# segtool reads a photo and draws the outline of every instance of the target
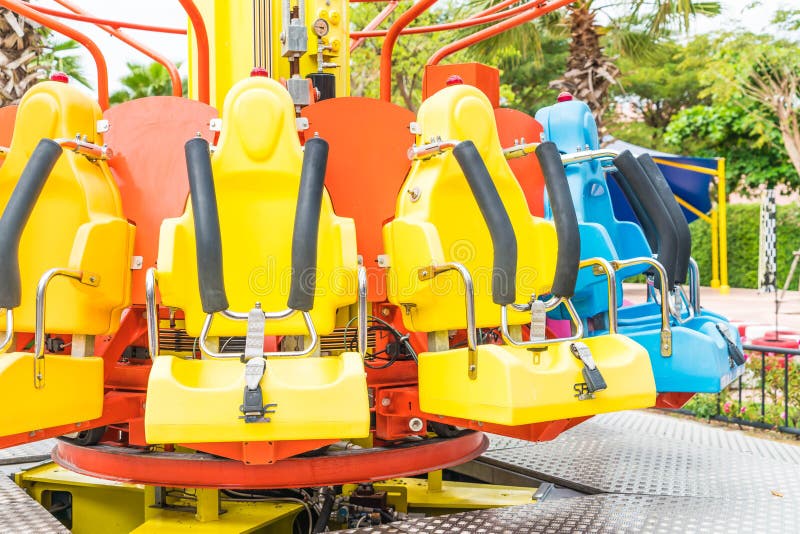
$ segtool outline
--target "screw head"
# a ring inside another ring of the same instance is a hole
[[[419,432],[423,429],[424,425],[423,421],[419,418],[415,417],[409,420],[409,429],[413,432]]]
[[[391,403],[391,401],[389,397],[383,397],[381,400],[381,405],[385,407],[385,406],[389,406]]]

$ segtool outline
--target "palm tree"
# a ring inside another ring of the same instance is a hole
[[[652,54],[658,48],[659,40],[675,30],[688,30],[693,15],[716,15],[720,9],[719,1],[700,2],[689,0],[632,0],[620,1],[578,0],[567,6],[566,12],[560,10],[521,26],[476,46],[474,51],[482,60],[496,63],[498,52],[513,49],[518,60],[543,65],[542,46],[545,34],[548,39],[569,39],[569,47],[564,74],[557,80],[551,82],[552,87],[570,92],[577,98],[586,102],[599,122],[610,103],[609,91],[621,74],[614,58],[605,54],[606,45],[617,54],[636,58]],[[478,0],[471,5],[484,9],[499,0]],[[504,61],[504,71],[514,67],[513,62]],[[531,83],[543,83],[540,78]]]
[[[154,62],[146,65],[128,62],[127,65],[129,73],[120,79],[123,88],[113,93],[110,97],[110,103],[115,104],[138,98],[150,96],[167,96],[172,94],[172,84],[167,69],[160,64]],[[185,79],[183,85],[185,94],[187,85]],[[175,67],[181,67],[178,62]]]
[[[570,29],[570,48],[566,71],[561,79],[553,83],[554,87],[571,92],[577,98],[588,104],[599,123],[610,102],[609,90],[617,81],[620,71],[614,60],[605,54],[604,45],[609,44],[617,53],[635,57],[650,53],[657,44],[659,39],[676,29],[687,31],[693,15],[717,15],[720,10],[720,3],[715,1],[699,2],[688,0],[630,0],[618,3],[607,3],[595,0],[578,0],[567,7],[566,22]],[[598,24],[598,17],[601,13],[609,22],[604,25]]]
[[[45,76],[36,61],[44,45],[45,35],[28,21],[3,7],[0,11],[0,105],[17,104],[27,89]]]

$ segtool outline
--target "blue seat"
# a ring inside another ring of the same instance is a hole
[[[744,366],[734,363],[734,351],[718,328],[727,329],[732,343],[741,351],[741,342],[737,332],[723,316],[703,310],[693,314],[690,306],[684,306],[671,317],[672,355],[662,356],[661,304],[651,300],[646,303],[620,307],[618,311],[618,332],[630,337],[645,347],[650,355],[658,392],[694,392],[717,393],[742,374]],[[602,163],[596,159],[579,163],[567,164],[566,171],[580,226],[581,260],[598,257],[613,261],[654,256],[649,242],[656,242],[652,235],[647,239],[641,226],[615,218]],[[563,153],[599,149],[596,124],[588,106],[582,102],[573,100],[559,103],[539,110],[535,116],[544,128],[544,140],[554,141]],[[573,302],[594,336],[607,333],[608,324],[609,298],[605,277],[583,268],[579,277]],[[617,270],[617,301],[622,302],[622,279],[648,271],[648,265],[640,264]],[[545,216],[551,217],[549,202],[545,201]]]

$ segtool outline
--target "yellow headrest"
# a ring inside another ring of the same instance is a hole
[[[22,161],[23,166],[40,140],[45,137],[53,139],[64,138],[73,138],[77,135],[86,136],[89,143],[97,143],[97,121],[102,119],[102,113],[98,104],[90,97],[75,87],[59,82],[45,81],[36,85],[25,94],[20,103],[9,153],[6,161]]]
[[[446,152],[414,163],[398,199],[395,219],[384,227],[384,240],[390,261],[389,300],[397,304],[411,304],[403,318],[407,327],[416,331],[450,330],[464,327],[463,294],[449,288],[461,286],[454,273],[439,276],[435,281],[418,282],[418,270],[432,264],[460,262],[472,273],[478,327],[495,326],[500,322],[500,308],[493,303],[491,294],[493,254],[505,254],[504,250],[494,251],[488,228],[462,170],[452,152]],[[533,295],[541,295],[549,291],[553,281],[557,243],[553,224],[531,215],[523,192],[504,156],[497,132],[493,109],[487,97],[474,86],[460,85],[445,88],[424,101],[418,112],[417,122],[421,131],[416,140],[417,145],[440,141],[472,141],[483,160],[511,221],[517,242],[516,302],[525,303]],[[528,315],[510,312],[510,324],[520,324],[531,319]]]
[[[277,81],[263,77],[253,77],[242,80],[233,87],[226,96],[222,115],[224,123],[216,152],[213,159],[215,167],[224,168],[226,174],[214,180],[236,179],[237,172],[252,170],[254,164],[276,171],[296,172],[302,161],[302,151],[296,129],[294,105],[286,89]]]

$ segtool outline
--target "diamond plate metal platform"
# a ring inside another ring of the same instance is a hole
[[[44,508],[11,480],[6,476],[0,476],[0,532],[7,534],[39,533],[43,534],[54,533],[69,533],[69,531]]]
[[[363,532],[475,533],[640,532],[664,533],[749,531],[756,532],[800,532],[796,514],[800,499],[800,447],[650,411],[634,411],[598,416],[566,432],[551,442],[533,443],[494,436],[489,450],[476,461],[534,478],[555,483],[590,495],[554,500],[544,500],[535,504],[422,519],[359,530]]]

